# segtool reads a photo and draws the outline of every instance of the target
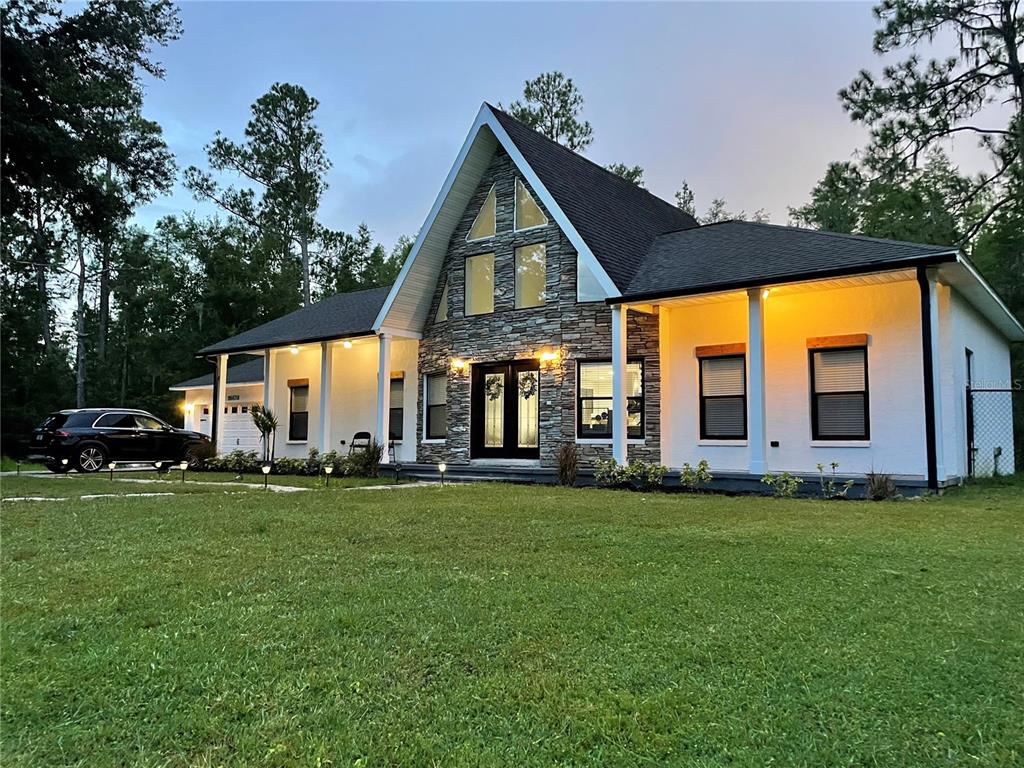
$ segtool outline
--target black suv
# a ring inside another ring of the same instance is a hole
[[[88,473],[105,468],[109,462],[131,463],[180,462],[186,459],[193,467],[211,442],[206,435],[173,427],[147,412],[131,409],[98,408],[60,411],[50,414],[33,433],[29,445],[30,458],[41,459],[52,472],[66,472],[72,469]]]

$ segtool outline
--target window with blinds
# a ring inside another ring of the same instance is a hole
[[[866,347],[811,350],[812,438],[818,440],[865,440],[869,438],[867,356]]]
[[[447,403],[447,374],[442,374],[425,376],[425,394],[424,403],[425,439],[444,439],[446,435]]]
[[[746,439],[746,388],[744,355],[700,358],[700,439]]]
[[[612,367],[610,361],[580,361],[577,366],[577,437],[587,439],[610,439],[612,435],[613,413]],[[644,437],[644,413],[643,360],[629,360],[626,367],[627,438],[638,439]]]

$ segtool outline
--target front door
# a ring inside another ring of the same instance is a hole
[[[504,458],[539,459],[539,363],[535,360],[522,360],[503,363],[474,364],[472,373],[471,422],[471,455],[475,458]]]

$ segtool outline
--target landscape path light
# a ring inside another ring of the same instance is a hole
[[[334,468],[333,464],[329,464],[325,465],[324,470],[326,477],[326,487],[329,488],[329,484],[330,478]]]
[[[444,475],[446,471],[446,464],[442,462],[437,465],[438,470],[440,475],[440,483],[443,487],[444,483]]]
[[[264,476],[264,486],[265,490],[268,490],[268,480],[271,469],[271,463],[264,463],[261,468]]]
[[[108,467],[110,476],[110,480],[113,481],[113,474],[116,467],[116,462],[112,461],[108,463]]]
[[[179,469],[181,470],[181,481],[184,485],[185,479],[185,473],[188,468],[188,464],[187,460],[182,460],[179,465]]]

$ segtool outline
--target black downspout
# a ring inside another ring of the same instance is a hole
[[[934,370],[932,339],[931,302],[930,283],[925,266],[918,266],[917,271],[917,279],[920,291],[924,392],[927,463],[927,481],[929,490],[938,491],[935,409]]]
[[[211,439],[213,443],[215,454],[217,449],[217,441],[218,431],[221,409],[221,404],[219,401],[220,379],[220,368],[217,356],[206,359],[214,363],[213,389],[212,406],[211,431]]]

